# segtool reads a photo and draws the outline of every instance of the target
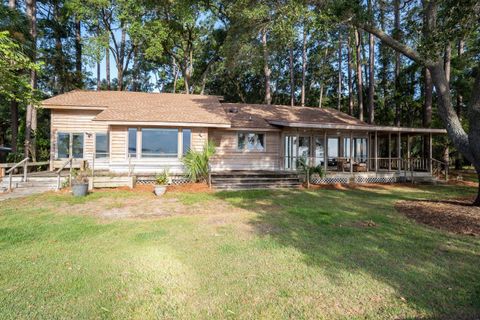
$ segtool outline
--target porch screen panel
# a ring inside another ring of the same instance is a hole
[[[57,133],[57,158],[61,159],[64,158],[69,158],[70,156],[70,133],[59,133],[61,132]]]
[[[361,162],[363,163],[367,161],[367,139],[365,138],[355,138],[354,141],[354,153],[355,161],[357,162]]]
[[[328,149],[327,147],[328,153],[328,164],[334,167],[337,163],[339,155],[339,142],[340,142],[339,138],[328,138]]]
[[[314,163],[316,166],[325,164],[324,163],[324,148],[323,143],[324,145],[323,137],[315,137],[314,153],[315,155]]]
[[[72,154],[73,158],[83,158],[84,154],[84,134],[82,133],[73,133],[72,136]]]
[[[163,129],[144,128],[142,131],[142,157],[177,157],[178,153],[178,129]]]

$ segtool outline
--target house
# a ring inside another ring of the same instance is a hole
[[[69,157],[86,160],[95,170],[144,175],[153,174],[167,168],[174,174],[183,173],[182,156],[190,149],[201,150],[209,139],[215,142],[217,153],[211,161],[212,172],[294,172],[302,159],[313,166],[321,166],[326,173],[325,177],[316,177],[317,182],[391,182],[407,176],[431,176],[440,162],[432,158],[432,135],[445,134],[444,129],[391,127],[368,124],[339,111],[325,108],[297,107],[274,105],[223,103],[220,97],[215,96],[114,91],[88,91],[77,90],[42,101],[42,107],[51,110],[51,169],[59,168]]]

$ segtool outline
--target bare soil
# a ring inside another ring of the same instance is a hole
[[[475,207],[471,205],[473,198],[466,199],[438,200],[398,201],[395,206],[398,211],[404,214],[409,218],[415,220],[416,222],[454,233],[475,236],[480,236],[480,207]]]

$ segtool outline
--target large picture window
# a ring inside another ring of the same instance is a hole
[[[265,134],[263,133],[240,132],[239,132],[237,135],[237,149],[243,151],[243,150],[256,151],[265,151]]]
[[[65,159],[70,157],[77,158],[84,158],[84,133],[71,133],[57,132],[57,159]]]
[[[178,129],[165,129],[147,128],[143,128],[142,131],[142,157],[176,157],[178,154]]]
[[[95,142],[95,157],[98,158],[107,158],[109,154],[109,147],[108,134],[106,133],[96,133]]]

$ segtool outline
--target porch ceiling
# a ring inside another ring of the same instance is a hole
[[[364,131],[390,132],[413,133],[422,133],[443,134],[447,133],[445,129],[427,128],[411,128],[405,127],[383,126],[367,125],[369,124],[361,125],[333,124],[329,123],[316,123],[294,122],[290,122],[271,120],[266,120],[271,124],[277,126],[296,128],[324,129],[341,130]]]

